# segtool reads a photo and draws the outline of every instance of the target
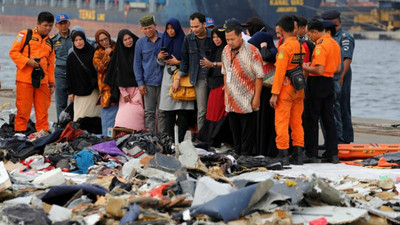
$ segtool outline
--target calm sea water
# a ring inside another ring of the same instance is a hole
[[[400,120],[400,96],[398,93],[400,89],[400,41],[357,40],[352,65],[353,74],[352,91],[352,114],[357,117]],[[15,87],[15,72],[16,68],[13,62],[9,59],[8,54],[9,50],[14,39],[14,36],[0,35],[0,62],[1,66],[0,79],[2,83],[2,87]]]

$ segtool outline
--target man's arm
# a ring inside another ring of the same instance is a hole
[[[261,78],[257,78],[255,84],[255,92],[254,97],[252,101],[252,107],[253,111],[255,111],[259,109],[260,105],[260,97],[263,84],[263,79]]]
[[[55,52],[54,48],[51,48],[51,52],[47,59],[47,64],[48,62],[47,69],[48,81],[50,94],[53,94],[55,90],[55,74],[54,76],[55,70]]]
[[[252,102],[252,107],[253,111],[258,110],[260,106],[260,98],[263,82],[263,80],[265,76],[263,68],[263,60],[261,55],[258,49],[253,50],[253,56],[251,65],[252,71],[256,76],[255,85],[255,93]]]
[[[343,81],[344,78],[350,69],[350,67],[352,60],[355,43],[354,45],[354,39],[350,36],[347,34],[348,35],[344,36],[340,43],[340,46],[342,50],[343,58],[343,70],[339,79],[340,84],[342,85]]]
[[[138,86],[144,86],[143,76],[143,72],[142,59],[143,61],[142,54],[142,49],[141,42],[139,41],[137,41],[135,48],[135,54],[133,67],[135,75],[136,80],[138,84]]]
[[[19,32],[14,41],[9,53],[10,58],[12,59],[17,66],[17,67],[21,68],[25,66],[30,60],[27,56],[24,55],[20,52],[25,42],[25,41],[27,34],[27,30],[26,30]],[[27,47],[28,46],[24,47],[27,48]]]
[[[350,67],[352,60],[351,58],[345,58],[343,61],[343,70],[339,79],[339,82],[342,86],[344,78],[349,70],[350,68]],[[340,70],[339,71],[340,73]]]
[[[304,65],[303,63],[303,70],[307,72],[307,73],[311,73],[317,75],[322,75],[324,71],[325,67],[321,65],[317,65],[313,67],[312,68],[309,64],[305,63]]]
[[[53,47],[52,50],[50,54],[47,59],[48,64],[47,67],[48,82],[54,84],[55,82],[55,78],[54,74],[55,72],[55,52]]]
[[[184,39],[184,40],[181,51],[181,59],[180,66],[179,70],[178,75],[182,76],[186,76],[188,74],[189,68],[189,52],[188,43],[189,35],[187,35]]]
[[[135,49],[134,66],[133,64],[134,69],[135,77],[139,87],[139,91],[141,95],[146,95],[147,93],[146,88],[144,82],[144,77],[143,73],[144,73],[142,61],[143,60],[142,53],[142,48],[140,40],[140,38],[135,47]]]
[[[272,94],[279,95],[280,92],[285,78],[287,67],[288,64],[290,59],[287,52],[283,49],[280,49],[276,57],[276,62],[275,64],[276,68],[274,76],[274,80],[271,92]]]

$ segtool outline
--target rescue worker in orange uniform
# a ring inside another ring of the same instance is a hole
[[[310,107],[309,113],[310,127],[305,130],[306,134],[307,142],[306,156],[304,158],[304,162],[315,162],[318,155],[318,120],[321,118],[326,131],[326,152],[324,155],[327,157],[325,162],[335,163],[339,162],[337,149],[338,139],[334,117],[333,107],[334,103],[334,95],[335,95],[333,78],[335,73],[340,72],[341,66],[341,50],[338,44],[329,34],[324,31],[324,27],[322,22],[316,19],[309,20],[307,27],[307,34],[316,44],[313,54],[311,63],[303,63],[303,69],[308,75],[308,89],[309,95],[307,96]]]
[[[277,22],[277,28],[284,39],[284,43],[279,47],[275,65],[276,67],[272,89],[272,96],[270,100],[271,107],[275,108],[275,127],[277,136],[276,141],[279,152],[276,159],[282,163],[282,165],[289,165],[288,151],[290,144],[289,129],[289,125],[292,131],[291,136],[293,148],[293,155],[290,160],[292,164],[302,165],[302,150],[304,146],[304,133],[302,125],[302,119],[304,96],[304,90],[296,90],[290,82],[286,75],[287,70],[293,69],[300,64],[305,55],[305,52],[297,38],[295,32],[295,22],[292,16],[284,16]]]
[[[48,35],[52,29],[54,21],[54,16],[49,12],[41,12],[38,16],[37,27],[32,30],[32,34],[27,46],[24,45],[29,32],[26,30],[19,32],[10,50],[9,55],[17,66],[16,79],[16,100],[17,114],[15,117],[15,132],[22,132],[26,131],[32,107],[34,104],[36,119],[36,131],[47,130],[49,126],[48,119],[48,109],[50,105],[51,96],[55,88],[54,69],[55,55],[51,41]],[[38,79],[32,73],[34,69],[40,70],[40,66],[43,71],[44,75]]]

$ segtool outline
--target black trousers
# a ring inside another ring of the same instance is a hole
[[[318,123],[320,117],[326,129],[326,150],[327,148],[326,156],[330,157],[333,156],[337,156],[338,151],[337,148],[338,141],[333,109],[334,99],[334,86],[332,78],[320,76],[309,76],[307,81],[308,83],[307,87],[308,89],[307,103],[308,107],[306,119],[307,119],[305,128],[306,148],[306,154],[310,157],[318,157]]]
[[[234,142],[234,148],[237,154],[242,155],[252,155],[255,149],[255,144],[256,138],[255,131],[256,133],[256,128],[257,112],[248,113],[246,114],[242,114],[231,112],[228,113],[229,122]]]
[[[174,128],[176,122],[178,126],[178,139],[179,143],[183,141],[187,130],[188,130],[190,118],[190,114],[194,112],[191,110],[175,110],[173,111],[164,111],[165,115],[165,122],[166,126],[165,130],[166,132],[169,136],[174,138]],[[178,120],[177,118],[178,115]]]

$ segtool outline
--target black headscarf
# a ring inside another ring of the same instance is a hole
[[[214,42],[213,43],[211,48],[210,61],[213,62],[221,62],[221,60],[222,52],[227,43],[226,40],[225,36],[225,32],[222,26],[216,26],[212,31],[212,35],[216,34],[220,38],[222,42],[220,46],[216,46]],[[208,73],[207,82],[210,89],[213,89],[219,87],[223,84],[223,77],[221,73],[221,68],[211,68]]]
[[[85,42],[84,48],[80,49],[76,48],[73,44],[73,51],[68,55],[67,62],[67,72],[68,92],[80,96],[85,96],[90,95],[94,88],[97,88],[97,73],[94,67],[92,62],[94,54],[94,47],[86,41],[86,37],[84,33],[80,31],[76,31],[72,36],[73,43],[78,36],[82,38]]]
[[[222,43],[220,46],[216,46],[214,42],[213,43],[211,48],[211,52],[210,61],[213,61],[218,60],[219,62],[221,61],[221,57],[222,51],[227,44],[225,34],[225,32],[222,26],[216,26],[212,31],[212,35],[217,34],[217,36],[221,39]]]
[[[138,40],[138,37],[128,30],[124,29],[118,33],[118,37],[116,45],[113,56],[107,69],[107,73],[105,78],[104,83],[108,84],[111,88],[111,95],[112,93],[111,102],[118,102],[119,96],[119,91],[118,87],[137,87],[138,85],[136,81],[133,69],[134,55],[136,41]],[[128,48],[123,44],[123,39],[125,35],[131,36],[133,40],[133,44],[132,47]]]
[[[170,54],[164,59],[172,59],[171,55],[173,55],[179,60],[181,60],[181,50],[185,36],[185,34],[180,23],[178,19],[177,19],[173,17],[169,19],[168,19],[165,27],[165,31],[162,37],[162,46],[167,48],[167,52]],[[175,32],[175,36],[173,37],[169,37],[167,30],[168,24],[170,24],[174,30]]]

